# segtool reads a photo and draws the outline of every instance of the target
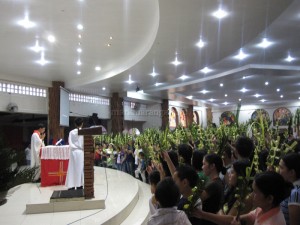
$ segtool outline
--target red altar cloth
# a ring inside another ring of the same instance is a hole
[[[41,153],[41,185],[42,187],[58,185],[64,185],[65,183],[66,176],[68,167],[69,155],[69,146],[67,145],[65,146],[46,146],[42,148]]]

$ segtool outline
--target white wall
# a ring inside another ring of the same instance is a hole
[[[18,107],[18,112],[24,113],[43,114],[48,114],[48,98],[42,97],[33,96],[17,94],[11,94],[3,92],[0,92],[0,111],[7,111],[7,106],[10,102],[15,103]]]

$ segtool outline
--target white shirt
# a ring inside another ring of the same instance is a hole
[[[152,215],[151,215],[147,224],[150,225],[191,225],[191,224],[188,218],[184,212],[180,210],[177,210],[177,207],[173,207],[171,208],[160,208]]]

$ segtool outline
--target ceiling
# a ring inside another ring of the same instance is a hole
[[[168,99],[198,106],[227,107],[233,105],[240,101],[245,105],[272,105],[299,102],[300,94],[300,31],[300,1],[296,0],[155,0],[56,0],[49,1],[30,0],[1,0],[0,5],[0,79],[43,86],[51,86],[51,81],[63,81],[67,89],[82,93],[104,96],[110,96],[114,92],[119,92],[122,97],[143,102],[158,102],[162,99]],[[37,40],[44,49],[44,58],[47,62],[44,66],[37,63],[43,53],[31,51]],[[18,21],[23,20],[26,14],[35,25],[32,29],[19,26]],[[221,8],[229,14],[223,19],[215,18],[212,13]],[[266,37],[272,44],[265,49],[257,46]],[[243,60],[234,58],[242,50],[247,56]],[[178,67],[171,63],[176,58],[182,63]],[[49,35],[55,36],[55,42],[51,43],[47,40]],[[205,43],[201,49],[196,45],[200,39]],[[284,59],[289,55],[294,59],[289,62]],[[77,24],[83,24],[83,29],[78,31]],[[204,73],[202,69],[208,67],[210,72]],[[153,71],[159,74],[155,76],[150,75]],[[136,92],[137,87],[144,92]],[[129,76],[133,82],[128,84]],[[79,47],[83,52],[76,52]],[[184,74],[186,79],[179,79]],[[76,65],[80,59],[81,65]],[[94,70],[98,66],[101,70]]]

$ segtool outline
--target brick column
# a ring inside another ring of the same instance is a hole
[[[94,163],[94,147],[93,149],[94,143],[93,136],[91,135],[88,135],[84,136],[84,191],[85,199],[95,198],[94,197],[94,167],[93,169]]]
[[[186,120],[187,118],[187,127],[191,126],[193,122],[193,105],[189,105],[187,111]]]
[[[48,141],[51,138],[58,140],[61,138],[64,138],[64,127],[60,127],[59,122],[60,124],[60,87],[64,87],[64,82],[54,81],[52,83],[52,87],[49,88],[49,96],[48,109],[49,107],[48,114],[48,132],[49,130],[48,137]],[[48,144],[53,144],[51,143],[50,143]]]
[[[163,99],[162,102],[161,106],[161,110],[162,126],[162,130],[165,130],[167,126],[168,128],[169,126],[169,100],[167,99]]]
[[[207,108],[206,110],[207,118],[207,125],[213,124],[212,123],[213,117],[212,113],[212,109],[211,108]]]
[[[123,98],[120,98],[118,93],[114,93],[112,94],[111,103],[111,113],[112,129],[112,133],[116,134],[118,133],[122,133],[124,128],[123,127],[124,115],[123,102]]]

